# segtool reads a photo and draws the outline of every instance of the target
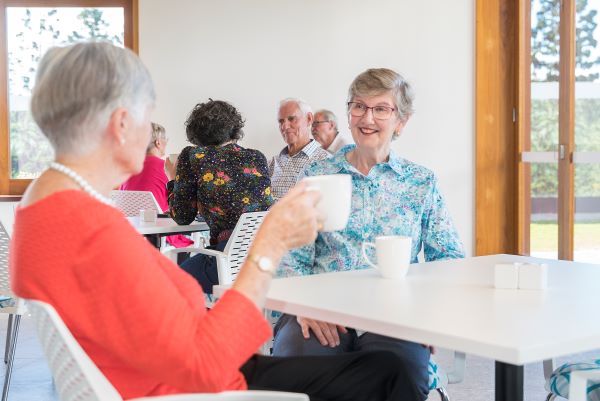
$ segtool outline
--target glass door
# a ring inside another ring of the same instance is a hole
[[[523,177],[521,192],[523,198],[522,207],[525,211],[521,229],[523,234],[522,251],[533,256],[600,263],[600,45],[600,30],[596,28],[599,20],[600,0],[526,0],[530,8],[526,14],[530,19],[529,42],[528,87],[530,95],[528,129],[524,130],[520,158]]]
[[[600,30],[598,26],[600,19],[600,0],[578,0],[576,5],[575,70],[575,115],[573,163],[574,167],[574,236],[573,240],[574,260],[593,263],[600,263],[600,44]]]

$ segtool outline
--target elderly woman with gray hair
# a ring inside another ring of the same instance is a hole
[[[336,271],[369,268],[361,256],[362,242],[374,242],[375,237],[385,235],[402,235],[412,237],[412,263],[417,262],[417,256],[422,248],[426,261],[464,257],[462,245],[439,190],[437,179],[430,170],[399,157],[391,148],[391,141],[399,136],[413,113],[413,95],[410,85],[397,73],[388,69],[369,69],[356,77],[349,89],[347,109],[350,130],[356,145],[345,146],[332,158],[312,163],[304,173],[308,176],[331,174],[351,174],[353,189],[351,214],[346,228],[341,231],[319,233],[314,243],[291,251],[281,262],[279,275],[286,276],[315,274]],[[371,333],[359,333],[355,330],[301,317],[282,315],[275,329],[274,356],[303,355],[337,355],[351,351],[382,349],[394,351],[410,366],[411,379],[418,388],[422,399],[426,399],[429,391],[427,369],[431,348],[422,345],[384,337]]]
[[[416,390],[405,378],[407,367],[391,352],[362,353],[352,356],[275,358],[253,355],[270,336],[272,328],[261,313],[269,285],[281,257],[287,250],[314,240],[318,223],[315,207],[318,195],[301,184],[292,189],[265,217],[234,285],[209,312],[204,307],[202,289],[195,280],[150,245],[110,203],[109,192],[130,176],[141,172],[150,134],[150,116],[154,103],[154,89],[148,71],[132,52],[106,43],[80,43],[66,47],[50,49],[40,62],[31,105],[33,117],[54,148],[56,159],[44,173],[28,187],[17,210],[11,248],[11,287],[19,297],[40,300],[53,305],[79,343],[124,399],[169,394],[254,389],[304,392],[318,400],[417,400]]]

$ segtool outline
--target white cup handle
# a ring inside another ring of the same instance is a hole
[[[362,254],[365,261],[372,267],[376,269],[378,269],[378,266],[371,262],[366,252],[366,248],[369,247],[376,248],[376,246],[374,243],[364,242],[362,244]]]

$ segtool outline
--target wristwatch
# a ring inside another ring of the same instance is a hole
[[[247,258],[250,262],[254,263],[260,271],[267,273],[274,276],[276,271],[276,267],[271,259],[265,256],[254,254],[250,254]]]

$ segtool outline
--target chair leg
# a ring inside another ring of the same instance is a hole
[[[6,335],[6,341],[5,350],[4,361],[5,365],[8,361],[8,358],[10,347],[12,335],[13,320],[14,314],[10,313],[8,319],[8,323]]]
[[[445,388],[443,387],[438,387],[440,388],[436,388],[436,390],[439,394],[442,401],[450,401],[448,394]]]
[[[8,393],[12,372],[15,352],[16,346],[19,327],[20,323],[21,315],[15,315],[13,325],[13,333],[11,336],[11,344],[9,352],[8,361],[6,370],[3,390],[2,397],[1,401],[6,401],[7,399]]]

